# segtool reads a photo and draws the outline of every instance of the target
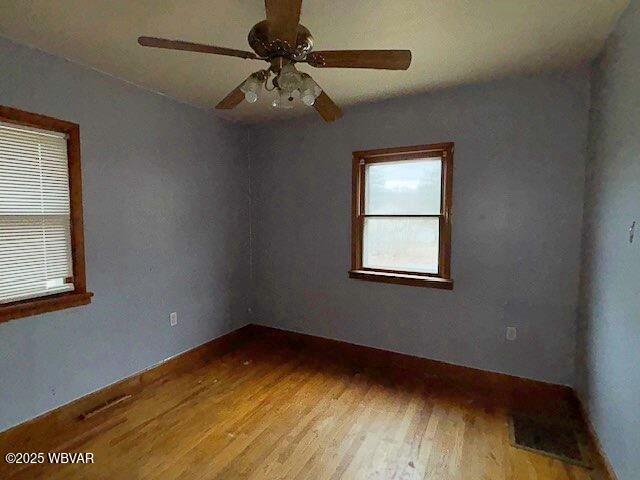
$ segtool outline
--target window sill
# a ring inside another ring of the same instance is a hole
[[[88,292],[82,293],[71,292],[33,299],[25,300],[4,305],[0,305],[0,322],[5,322],[16,319],[69,308],[90,304],[93,293]]]
[[[453,280],[437,277],[418,275],[394,273],[370,271],[371,270],[349,270],[349,277],[355,279],[405,285],[416,286],[449,290],[453,290]]]

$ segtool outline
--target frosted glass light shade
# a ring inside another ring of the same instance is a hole
[[[275,98],[272,102],[272,106],[277,109],[289,109],[293,108],[292,101],[289,100],[290,94],[280,89],[277,89]]]
[[[256,92],[252,91],[248,91],[246,92],[245,93],[245,98],[248,103],[255,103],[258,99],[258,95]]]
[[[300,89],[300,94],[302,102],[307,106],[313,106],[317,97],[319,96],[322,90],[312,78],[308,74],[303,74],[302,83]]]
[[[289,63],[281,68],[280,72],[277,78],[277,84],[280,89],[284,91],[289,93],[299,89],[302,83],[302,76],[300,72],[296,69],[293,63]]]
[[[303,103],[307,106],[313,106],[315,102],[316,97],[312,91],[303,91],[301,94],[301,99]]]
[[[249,103],[255,103],[258,99],[260,90],[262,86],[262,80],[260,80],[256,74],[252,74],[241,86],[240,89],[245,95],[245,100]]]

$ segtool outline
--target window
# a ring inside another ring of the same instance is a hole
[[[384,282],[452,289],[453,283],[450,270],[451,248],[451,223],[453,148],[452,142],[431,145],[353,152],[352,247],[352,268],[349,273],[352,278]]]
[[[0,106],[0,322],[89,303],[92,295],[86,291],[83,242],[79,129],[76,124]]]

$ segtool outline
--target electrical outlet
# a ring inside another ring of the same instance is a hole
[[[177,312],[172,312],[170,315],[170,324],[172,327],[177,325],[178,321],[177,314]]]
[[[517,337],[517,331],[516,327],[507,327],[506,330],[506,339],[509,341],[514,341]]]

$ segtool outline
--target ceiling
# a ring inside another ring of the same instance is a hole
[[[573,66],[594,58],[629,0],[304,0],[300,22],[311,30],[317,50],[340,49],[410,49],[414,56],[409,71],[390,71],[318,69],[301,64],[339,105],[347,105],[516,74]],[[157,36],[249,50],[246,38],[251,27],[265,17],[263,1],[257,0],[1,0],[0,5],[0,35],[97,69],[190,104],[210,109],[248,75],[267,64],[259,61],[139,47],[136,40],[139,35]],[[258,104],[250,105],[244,102],[232,112],[218,112],[228,118],[251,122],[314,111],[302,106],[290,111],[272,110],[264,97]]]

